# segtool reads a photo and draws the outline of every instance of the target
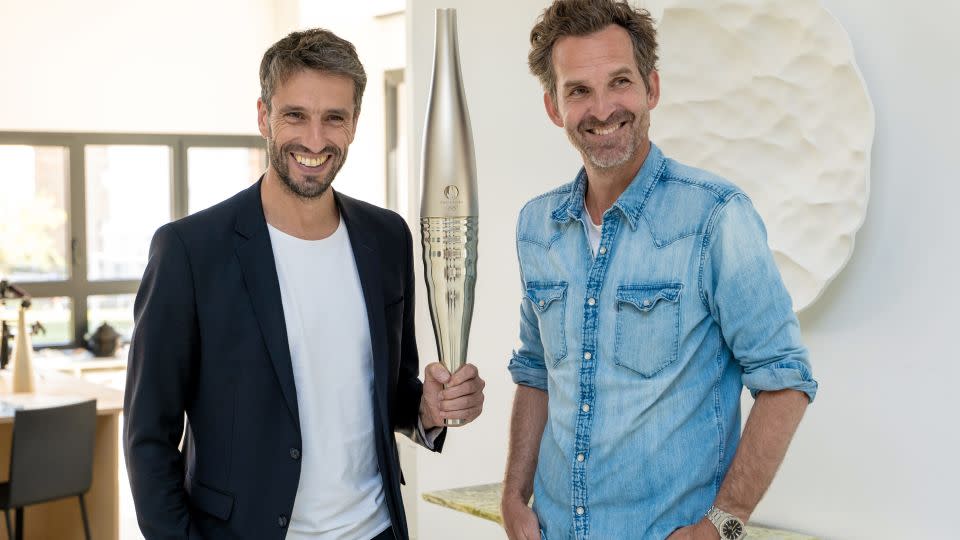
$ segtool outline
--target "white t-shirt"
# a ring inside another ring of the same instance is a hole
[[[596,256],[600,245],[602,232],[602,224],[598,225],[594,223],[586,206],[586,202],[584,200],[584,210],[587,222],[588,222],[587,233],[588,239],[594,256]]]
[[[326,239],[315,241],[298,239],[268,225],[278,275],[297,396],[302,439],[300,480],[286,538],[294,540],[369,540],[391,525],[377,460],[374,431],[374,389],[371,340],[363,293],[346,227],[342,219],[335,233]]]

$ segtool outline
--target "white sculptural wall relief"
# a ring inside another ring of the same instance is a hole
[[[874,111],[865,85],[857,69],[848,35],[835,18],[816,0],[647,0],[639,4],[649,9],[659,23],[661,102],[652,114],[652,138],[668,155],[680,161],[715,172],[739,185],[748,193],[767,225],[769,244],[798,312],[815,301],[852,255],[855,234],[865,219],[869,187],[870,151],[874,130]]]

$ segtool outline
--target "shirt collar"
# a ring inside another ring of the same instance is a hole
[[[661,150],[651,142],[649,152],[643,164],[625,191],[621,194],[613,205],[621,211],[633,230],[637,227],[644,206],[649,195],[662,173],[665,163],[665,159]],[[587,181],[587,175],[585,169],[581,168],[567,197],[563,198],[551,214],[552,219],[563,224],[571,219],[581,220],[584,207],[584,200]]]

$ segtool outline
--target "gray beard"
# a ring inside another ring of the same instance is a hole
[[[590,148],[573,134],[568,133],[568,137],[573,145],[598,169],[612,169],[623,165],[631,160],[637,153],[641,145],[639,140],[635,137],[628,141],[622,152],[612,155],[598,155],[595,148]]]
[[[582,135],[581,131],[607,125],[594,120],[582,122],[573,129],[566,130],[568,138],[573,146],[578,149],[589,162],[599,169],[611,169],[624,165],[636,156],[643,142],[643,137],[640,131],[640,127],[634,125],[637,119],[632,113],[621,112],[611,117],[615,123],[624,119],[628,123],[623,127],[629,131],[622,148],[607,148],[590,145]],[[611,154],[611,149],[616,152]]]

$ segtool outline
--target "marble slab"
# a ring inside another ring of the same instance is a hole
[[[425,501],[502,524],[502,518],[500,512],[500,501],[502,494],[502,483],[493,483],[424,493],[422,496]],[[749,524],[747,528],[748,540],[817,540],[816,537]]]

